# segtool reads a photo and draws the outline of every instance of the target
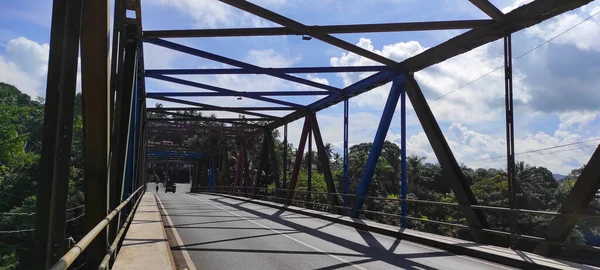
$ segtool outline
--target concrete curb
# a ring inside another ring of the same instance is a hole
[[[195,192],[206,194],[215,195],[275,208],[297,213],[324,220],[334,222],[359,229],[410,241],[445,250],[458,255],[464,255],[477,258],[496,263],[522,269],[600,269],[595,267],[571,262],[544,257],[536,254],[513,250],[495,246],[478,244],[474,242],[437,235],[408,229],[403,230],[401,228],[360,219],[334,214],[266,201],[218,193],[202,192]]]

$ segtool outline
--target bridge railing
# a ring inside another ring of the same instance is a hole
[[[99,266],[98,269],[107,269],[111,260],[115,254],[122,239],[140,202],[145,190],[145,186],[141,186],[126,199],[124,200],[100,222],[91,230],[72,248],[57,262],[50,268],[53,270],[63,270],[68,268],[85,250],[96,237],[101,236],[101,233],[114,218],[119,214],[123,215],[125,211],[124,209],[128,209],[126,218],[122,223],[119,231],[116,237],[110,246],[109,250]],[[132,203],[134,204],[131,208],[125,208]]]
[[[359,212],[365,214],[381,215],[396,218],[400,220],[404,219],[415,222],[419,222],[430,223],[443,226],[448,226],[471,231],[476,231],[508,238],[530,241],[537,243],[543,242],[549,244],[565,247],[576,248],[600,253],[600,247],[565,242],[551,241],[541,237],[517,233],[513,234],[509,232],[493,229],[476,228],[470,227],[464,224],[454,223],[412,216],[408,215],[404,216],[386,212],[361,209],[355,209],[338,205],[332,205],[328,203],[323,203],[328,196],[339,196],[345,198],[361,198],[367,200],[374,200],[398,202],[399,203],[404,202],[412,204],[443,207],[466,208],[478,209],[484,211],[517,215],[526,215],[545,216],[552,217],[561,215],[566,217],[582,219],[600,223],[600,216],[596,216],[579,214],[564,214],[557,212],[512,208],[480,205],[462,205],[455,203],[408,199],[367,196],[358,196],[354,194],[333,193],[313,191],[281,189],[260,187],[238,187],[236,191],[230,186],[218,186],[214,187],[198,187],[196,191],[241,196],[250,198],[269,201],[297,206],[327,212],[340,213]],[[285,194],[292,191],[294,195],[292,199],[286,199]],[[306,194],[316,195],[311,197],[310,201],[306,199]]]

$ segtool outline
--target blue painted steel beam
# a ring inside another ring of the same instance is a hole
[[[347,66],[343,67],[301,67],[279,68],[268,68],[268,70],[283,73],[289,73],[293,74],[304,73],[330,73],[353,72],[377,72],[390,69],[386,66]],[[262,74],[255,71],[242,68],[212,68],[210,69],[152,69],[146,70],[146,75],[212,75],[235,74]]]
[[[329,95],[330,93],[326,91],[239,91],[242,92],[247,92],[257,96],[308,96],[325,95]],[[219,96],[233,96],[229,93],[217,92],[151,92],[146,94],[146,97],[150,98],[156,96],[161,97],[165,96],[178,97],[196,97]]]
[[[344,88],[343,93],[339,94],[333,94],[323,98],[307,106],[310,112],[315,112],[336,104],[350,97],[356,96],[377,87],[385,84],[397,77],[405,77],[405,75],[390,71],[383,71],[372,75],[353,84]],[[279,120],[267,125],[267,128],[272,129],[277,128],[286,123],[290,123],[303,117],[307,114],[302,111],[297,111],[287,115]]]
[[[214,86],[196,82],[194,82],[172,77],[160,75],[145,75],[151,78],[170,82],[193,87],[214,91],[234,97],[238,97],[240,96],[262,101],[291,107],[300,108],[305,106],[298,104],[265,97],[260,96],[255,94],[251,92],[240,92],[232,90]]]
[[[347,195],[349,191],[349,171],[348,173],[349,165],[348,149],[349,129],[349,121],[348,117],[349,113],[349,100],[345,98],[344,103],[344,135],[343,140],[344,138],[343,149],[343,194]],[[348,207],[350,197],[344,196],[343,201],[344,207]]]
[[[406,141],[406,90],[402,87],[400,100],[401,104],[401,184],[401,199],[403,200],[401,203],[401,215],[403,219],[401,221],[401,228],[407,228],[407,218],[406,220],[407,212],[407,205],[406,201],[407,197],[407,178]]]
[[[314,87],[334,92],[341,92],[342,90],[336,87],[331,86],[311,81],[311,80],[304,79],[273,70],[269,68],[264,68],[243,62],[218,55],[172,42],[160,39],[145,39],[144,42],[167,48],[211,60],[249,70],[252,70],[253,73],[270,75],[271,76],[290,81]]]
[[[358,187],[357,196],[351,214],[354,217],[358,217],[364,203],[364,198],[360,198],[367,195],[368,191],[383,145],[401,92],[403,91],[404,85],[404,76],[394,79],[387,101],[385,105],[379,125],[368,157],[367,163],[364,170]]]
[[[226,111],[233,112],[241,114],[253,115],[253,116],[269,118],[275,116],[252,112],[246,111],[233,108],[229,108],[212,105],[196,102],[191,101],[172,98],[164,97],[155,97],[152,99],[160,100],[177,103],[194,106],[197,106],[209,109],[213,109],[216,111]]]

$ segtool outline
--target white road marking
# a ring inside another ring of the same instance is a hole
[[[181,238],[177,232],[173,225],[173,223],[163,205],[157,194],[156,198],[158,201],[162,210],[165,214],[168,223],[175,237],[176,241],[179,246],[183,246],[184,244]],[[179,249],[182,253],[185,261],[189,270],[197,270],[189,254],[185,248]]]
[[[260,223],[254,221],[238,214],[223,208],[211,202],[200,199],[188,194],[185,194],[195,199],[211,205],[229,213],[239,217],[257,225],[274,232],[296,242],[314,250],[349,265],[362,270],[368,270],[361,266],[355,264],[338,256],[331,254],[327,252],[302,241],[292,237],[275,229],[271,228]]]

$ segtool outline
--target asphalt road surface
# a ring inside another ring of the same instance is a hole
[[[500,265],[465,256],[460,256],[441,250],[403,240],[399,240],[386,236],[363,231],[350,227],[282,210],[218,196],[199,194],[188,194],[189,185],[177,184],[177,193],[165,193],[162,185],[158,193],[159,200],[165,214],[164,221],[175,260],[180,269],[186,267],[191,270],[196,269],[347,269],[512,269],[509,267]],[[154,186],[149,184],[149,191],[154,192]]]

